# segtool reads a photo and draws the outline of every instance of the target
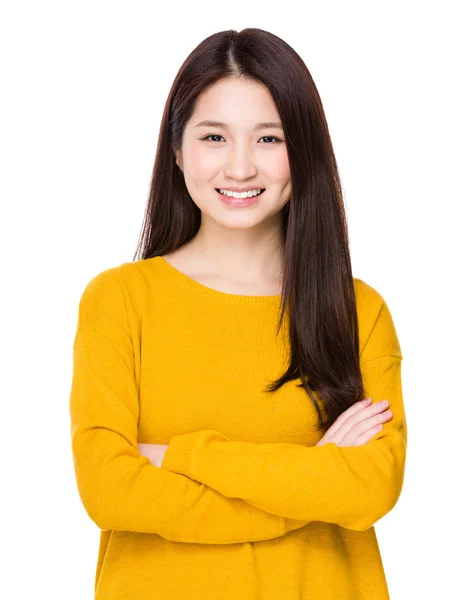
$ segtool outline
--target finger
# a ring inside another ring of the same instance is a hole
[[[349,417],[354,415],[365,408],[369,406],[368,400],[372,400],[367,398],[353,404],[350,408],[346,409],[343,413],[341,413],[327,431],[327,435],[328,434],[332,435],[339,430]]]
[[[383,429],[383,424],[379,424],[366,431],[366,432],[361,435],[355,440],[353,445],[358,446],[368,443],[373,437]]]
[[[361,436],[365,436],[367,432],[383,426],[383,423],[389,421],[393,416],[390,410],[374,416],[354,425],[344,437],[341,441],[342,441],[344,445],[355,445],[356,440]]]
[[[359,435],[360,435],[367,430],[376,426],[392,418],[392,413],[388,409],[387,411],[375,415],[357,424],[353,427],[353,431]]]
[[[388,406],[384,403],[376,403],[366,407],[365,407],[360,410],[352,412],[349,416],[347,416],[348,410],[341,414],[346,417],[340,424],[336,431],[337,438],[338,442],[342,442],[347,434],[352,430],[354,430],[352,434],[354,440],[356,432],[355,428],[361,424],[378,415]],[[368,429],[370,425],[374,425],[381,421],[375,420],[374,421],[363,426],[356,431],[360,434],[365,430]]]

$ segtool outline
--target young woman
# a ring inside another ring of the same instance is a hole
[[[401,381],[401,350],[390,311],[380,292],[352,274],[346,219],[338,170],[319,93],[304,62],[288,44],[265,30],[249,29],[211,34],[189,56],[176,76],[163,113],[149,199],[137,258],[99,273],[87,284],[79,304],[70,401],[73,455],[79,492],[87,513],[102,530],[95,582],[96,600],[271,600],[298,599],[383,600],[389,597],[374,524],[392,509],[401,494],[405,468],[407,431]]]

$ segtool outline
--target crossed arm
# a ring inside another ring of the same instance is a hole
[[[307,523],[299,520],[293,522],[255,507],[239,499],[228,498],[221,493],[186,476],[154,467],[149,458],[141,454],[138,445],[138,395],[135,387],[133,368],[122,348],[106,336],[87,328],[79,327],[76,335],[73,350],[73,371],[70,405],[73,458],[78,489],[83,504],[89,516],[100,528],[153,533],[172,541],[209,544],[227,544],[276,538]]]
[[[89,515],[100,528],[153,533],[174,541],[227,544],[276,538],[311,521],[322,521],[361,531],[369,528],[394,506],[402,489],[406,454],[406,421],[401,388],[401,355],[388,308],[383,304],[373,331],[374,341],[368,348],[362,364],[365,393],[376,401],[387,397],[394,417],[372,441],[360,447],[339,447],[332,442],[316,448],[286,443],[256,444],[231,440],[220,431],[204,430],[174,436],[159,458],[161,467],[156,469],[138,442],[138,420],[139,406],[131,341],[125,332],[117,339],[99,329],[99,323],[109,323],[106,315],[99,321],[99,309],[104,315],[109,306],[101,307],[99,298],[110,298],[107,289],[98,294],[85,294],[80,305],[80,317],[73,348],[73,372],[70,406],[73,457],[78,488],[83,504]]]

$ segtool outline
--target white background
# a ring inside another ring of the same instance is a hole
[[[1,3],[0,26],[1,74],[1,202],[3,370],[2,380],[2,547],[7,554],[0,583],[0,596],[10,600],[30,598],[81,600],[92,598],[100,530],[87,516],[77,493],[71,454],[68,405],[78,301],[86,283],[101,270],[133,259],[146,203],[163,107],[177,71],[191,50],[207,36],[221,30],[257,27],[271,31],[292,45],[309,67],[323,101],[342,178],[349,221],[354,276],[368,282],[384,296],[394,317],[403,353],[403,386],[408,425],[408,453],[404,488],[398,504],[375,525],[392,600],[413,600],[417,598],[462,598],[466,592],[467,496],[463,489],[466,479],[467,360],[466,249],[467,162],[466,21],[461,17],[462,1],[335,2],[172,2],[22,2],[17,0]]]

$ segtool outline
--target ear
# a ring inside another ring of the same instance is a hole
[[[173,149],[174,151],[175,159],[176,163],[180,169],[182,172],[183,170],[183,166],[181,154],[179,150]]]

